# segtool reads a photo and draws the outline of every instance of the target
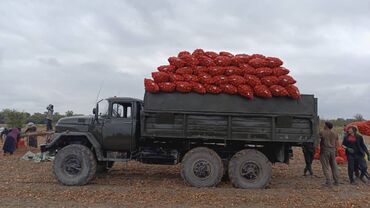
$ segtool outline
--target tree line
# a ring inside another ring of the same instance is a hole
[[[42,113],[37,112],[32,114],[31,114],[27,112],[21,112],[14,109],[3,109],[0,113],[0,124],[7,124],[8,127],[22,127],[29,122],[32,122],[36,124],[45,124],[46,120],[46,112]],[[54,123],[58,121],[60,119],[64,117],[81,115],[83,114],[76,114],[72,111],[70,110],[62,114],[56,111],[54,114],[53,121]]]

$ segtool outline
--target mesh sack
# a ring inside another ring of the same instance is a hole
[[[238,87],[238,91],[239,95],[240,95],[249,99],[253,99],[254,95],[252,94],[254,94],[253,89],[251,86],[247,85],[239,85]]]
[[[272,96],[272,95],[268,87],[264,85],[258,85],[254,87],[254,94],[257,96],[264,98],[271,98]]]
[[[166,82],[170,80],[170,77],[168,73],[164,72],[152,72],[152,77],[156,83]]]
[[[155,93],[159,92],[159,87],[153,80],[149,79],[144,79],[144,83],[145,89],[147,92]]]

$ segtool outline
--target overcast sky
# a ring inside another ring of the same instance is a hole
[[[319,115],[323,118],[351,117],[358,113],[370,120],[370,1],[330,0],[288,1],[213,1],[209,0],[187,1],[174,0],[162,1],[135,0],[127,1],[97,1],[93,0],[79,1],[32,1],[0,0],[0,109],[9,108],[30,112],[44,112],[46,107],[50,103],[54,104],[56,111],[63,113],[69,110],[79,113],[89,114],[94,105],[100,86],[103,86],[99,97],[124,96],[143,98],[144,91],[143,81],[156,67],[167,63],[167,58],[183,50],[191,51],[197,48],[216,51],[224,50],[234,53],[258,53],[283,59],[285,67],[290,69],[302,93],[315,95],[319,100]]]

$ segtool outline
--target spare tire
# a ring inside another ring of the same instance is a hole
[[[214,151],[208,148],[204,147],[197,147],[187,152],[182,160],[181,165],[181,175],[185,182],[190,185],[196,187],[214,187],[220,182],[224,172],[223,169],[223,164],[221,159],[218,154]]]
[[[266,187],[269,183],[271,179],[272,173],[272,167],[271,163],[265,155],[259,151],[254,149],[246,149],[238,152],[231,158],[228,168],[229,178],[234,187],[246,189],[251,189],[262,188]]]
[[[59,182],[65,185],[71,186],[78,185],[84,185],[88,183],[94,176],[96,172],[97,163],[93,153],[89,148],[83,145],[77,144],[72,144],[67,146],[62,149],[56,154],[53,164],[53,172]]]

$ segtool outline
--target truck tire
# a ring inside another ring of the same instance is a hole
[[[114,164],[114,161],[98,161],[97,163],[96,174],[99,174],[107,172],[110,168],[111,169]]]
[[[53,172],[56,177],[58,181],[64,185],[71,186],[78,186],[87,184],[94,176],[96,172],[97,163],[94,155],[91,150],[87,147],[83,145],[77,144],[72,144],[63,148],[56,154],[55,159],[53,163]]]
[[[185,182],[189,185],[196,187],[214,187],[220,182],[224,172],[223,169],[223,164],[221,159],[218,154],[214,151],[208,148],[204,147],[197,147],[187,152],[182,160],[181,165],[181,175]]]
[[[257,150],[251,149],[246,149],[238,152],[233,156],[229,163],[228,171],[230,180],[234,187],[246,189],[250,189],[265,188],[269,183],[271,179],[272,173],[272,167],[271,163],[268,159],[264,154]]]

